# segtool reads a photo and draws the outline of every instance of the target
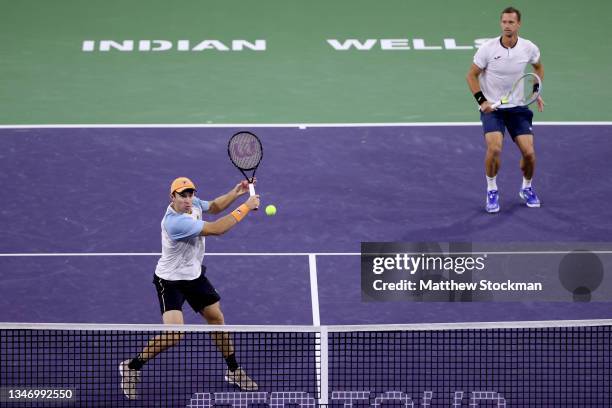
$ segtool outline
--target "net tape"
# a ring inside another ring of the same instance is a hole
[[[248,406],[303,406],[329,405],[348,408],[354,406],[428,406],[432,407],[505,406],[527,407],[540,406],[612,406],[612,321],[591,321],[587,322],[550,322],[460,325],[321,327],[294,327],[224,326],[222,331],[231,333],[238,363],[260,385],[256,392],[245,392],[225,381],[227,367],[209,333],[220,329],[209,326],[164,326],[14,325],[0,326],[0,372],[1,406],[111,406],[208,407],[220,405],[244,408]],[[142,370],[138,401],[126,400],[119,386],[118,363],[137,354],[151,337],[165,330],[180,331],[185,334],[181,342],[151,360]],[[35,390],[43,388],[73,390],[73,401],[40,401],[18,402],[9,398],[10,390]]]

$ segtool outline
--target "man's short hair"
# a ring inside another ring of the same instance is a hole
[[[515,13],[519,22],[521,21],[521,14],[519,10],[513,7],[508,7],[504,9],[501,14],[500,17],[504,15],[502,14],[510,14]]]
[[[185,197],[185,194],[192,193],[190,194],[194,194],[196,190],[194,189],[188,188],[186,189],[185,189],[180,192],[176,191],[171,194],[176,195],[180,195],[183,197]]]

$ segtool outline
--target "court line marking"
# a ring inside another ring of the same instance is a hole
[[[313,324],[315,326],[320,326],[319,294],[318,293],[317,269],[316,264],[316,258],[315,254],[308,254],[309,262],[309,273],[310,277],[311,297],[312,312]]]
[[[74,128],[78,129],[85,128],[194,128],[296,128],[303,130],[310,128],[341,127],[351,128],[358,127],[429,127],[480,126],[481,122],[391,122],[389,123],[281,123],[247,123],[225,124],[218,123],[202,124],[40,124],[22,125],[18,124],[0,125],[0,129],[65,129]],[[535,121],[534,126],[612,126],[612,121],[555,121],[539,122]]]
[[[326,327],[321,327],[317,273],[316,258],[316,254],[308,254],[312,312],[313,326],[320,329],[316,334],[317,342],[315,346],[315,350],[319,357],[316,362],[317,380],[317,388],[319,396],[319,405],[325,405],[328,401],[328,367],[327,356],[328,352],[327,343],[328,339]]]
[[[571,252],[579,252],[584,251],[593,254],[612,254],[612,250],[567,249],[569,250],[539,251],[483,251],[461,252],[435,252],[431,253],[423,252],[411,252],[375,253],[345,252],[318,252],[296,253],[266,252],[268,253],[206,253],[205,256],[309,256],[350,256],[373,255],[394,255],[398,254],[415,255],[472,255],[476,254],[499,255],[544,255],[567,254]],[[89,256],[93,257],[98,256],[161,256],[161,253],[0,253],[0,257],[80,257]]]

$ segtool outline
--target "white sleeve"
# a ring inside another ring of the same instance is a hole
[[[474,56],[473,61],[473,63],[483,70],[487,68],[489,58],[488,55],[488,48],[485,44],[479,48]]]
[[[531,43],[530,58],[529,64],[535,64],[539,62],[540,58],[540,51],[538,47],[535,44]]]

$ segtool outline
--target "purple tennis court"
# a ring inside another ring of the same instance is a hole
[[[0,231],[0,407],[373,408],[612,407],[612,165],[612,115],[604,102],[610,93],[611,48],[606,42],[612,3],[598,1],[595,8],[570,0],[518,3],[518,9],[493,2],[367,1],[248,2],[166,1],[87,0],[4,2],[0,16]],[[531,139],[521,137],[524,158],[506,133],[497,178],[485,177],[495,168],[499,135],[490,135],[488,153],[482,128],[534,134],[536,160],[531,191]],[[244,169],[257,163],[264,146],[255,189],[262,199],[248,197]],[[531,99],[540,92],[529,113],[510,100],[522,94]],[[508,95],[507,110],[481,116]],[[232,149],[231,136],[252,131],[262,142],[242,134]],[[560,34],[558,28],[572,26],[572,36]],[[521,72],[532,77],[513,87]]]
[[[612,177],[611,146],[600,142],[612,136],[612,126],[547,125],[537,127],[538,172],[535,185],[544,203],[541,209],[527,209],[517,196],[520,183],[518,150],[506,139],[499,182],[502,210],[497,216],[484,213],[483,142],[478,126],[438,126],[257,128],[264,145],[264,158],[257,175],[262,204],[275,204],[279,211],[273,218],[257,212],[226,236],[206,238],[208,276],[220,293],[227,323],[237,325],[333,325],[588,319],[610,318],[610,302],[572,302],[570,292],[566,302],[362,302],[359,273],[361,241],[411,242],[416,241],[496,242],[607,242],[612,225],[609,189],[604,181]],[[111,323],[141,324],[161,322],[152,278],[160,247],[160,221],[168,202],[168,184],[179,175],[195,180],[200,198],[211,199],[231,189],[242,177],[226,157],[226,141],[237,128],[8,128],[0,129],[0,151],[3,209],[0,213],[5,239],[0,243],[1,301],[4,322]],[[507,398],[515,407],[554,401],[560,406],[606,406],[610,401],[610,382],[601,375],[610,365],[610,334],[607,326],[588,329],[507,329],[493,333],[466,330],[432,334],[427,332],[331,335],[329,339],[329,394],[324,401],[339,405],[348,399],[357,405],[374,403],[448,406],[451,402],[504,405]],[[126,404],[118,387],[117,363],[137,351],[152,331],[129,336],[119,331],[74,333],[67,341],[60,329],[27,347],[17,347],[19,335],[3,337],[3,384],[28,380],[28,384],[73,387],[87,406],[169,406],[207,407],[213,404],[242,404],[236,389],[223,381],[223,367],[208,339],[195,334],[147,369],[157,383],[143,384],[147,397]],[[308,407],[321,393],[321,364],[315,351],[325,343],[313,330],[286,344],[278,333],[267,339],[266,354],[249,340],[237,354],[261,381],[261,389],[250,397],[253,404],[295,404],[295,394],[284,401],[282,392],[306,392],[297,403]],[[571,390],[561,371],[577,382],[590,377],[588,391]],[[186,323],[203,323],[201,318],[186,308]],[[18,370],[25,356],[39,372]],[[528,350],[541,350],[531,372]],[[88,356],[103,353],[106,360],[87,365]],[[181,364],[178,354],[189,352],[195,362]],[[518,366],[525,367],[525,380],[513,381]],[[293,382],[279,379],[279,371],[296,376]],[[177,379],[157,389],[160,377]],[[482,359],[479,353],[486,343],[491,354]],[[294,365],[293,351],[299,351],[300,365]],[[270,364],[283,355],[284,367]],[[535,376],[549,383],[536,383]]]
[[[478,126],[263,128],[256,130],[264,143],[264,159],[257,175],[262,204],[275,203],[279,213],[272,218],[258,212],[224,237],[207,237],[207,254],[260,254],[265,256],[206,256],[210,278],[220,291],[227,319],[231,324],[313,324],[308,254],[340,253],[349,255],[316,256],[321,324],[369,324],[447,321],[480,321],[609,317],[606,304],[490,304],[485,308],[478,304],[363,304],[358,290],[358,255],[361,241],[606,242],[612,223],[608,205],[610,191],[605,182],[612,174],[608,161],[612,147],[600,142],[612,136],[611,126],[546,126],[537,128],[538,172],[535,185],[544,202],[541,209],[527,209],[518,198],[520,179],[517,150],[507,139],[499,179],[502,212],[492,216],[484,214],[483,145]],[[236,128],[33,128],[0,130],[3,209],[1,216],[5,238],[1,243],[1,270],[20,272],[0,281],[4,296],[0,301],[5,321],[123,323],[158,323],[159,317],[151,279],[160,247],[160,221],[168,201],[168,182],[180,175],[190,176],[199,187],[198,196],[209,200],[229,190],[242,177],[226,156],[226,141]],[[195,316],[188,316],[191,322],[200,322]]]

